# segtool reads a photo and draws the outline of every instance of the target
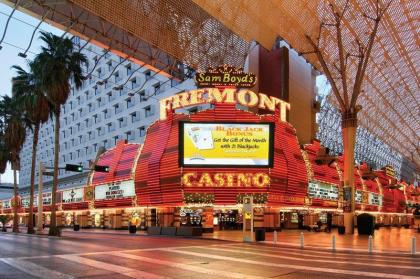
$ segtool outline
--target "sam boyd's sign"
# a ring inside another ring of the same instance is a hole
[[[135,196],[135,192],[134,181],[132,180],[127,180],[129,181],[125,181],[110,183],[104,185],[100,185],[95,187],[95,199],[98,200],[103,200],[118,199],[122,198]]]
[[[79,188],[75,189],[71,189],[63,191],[62,202],[65,203],[71,203],[82,202],[83,200],[84,192],[83,188]]]

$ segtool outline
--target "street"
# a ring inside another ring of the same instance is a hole
[[[375,253],[371,255],[364,252],[349,252],[341,251],[333,252],[326,249],[301,249],[297,247],[276,246],[265,244],[246,244],[237,242],[201,239],[166,237],[118,235],[91,232],[87,233],[65,231],[63,238],[49,238],[45,236],[32,236],[0,233],[0,278],[20,278],[24,279],[35,278],[192,278],[358,278],[420,278],[420,257],[406,254]]]

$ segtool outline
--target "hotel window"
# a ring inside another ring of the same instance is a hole
[[[142,137],[144,137],[146,133],[146,130],[144,126],[138,128],[139,132],[139,136]]]
[[[145,91],[143,90],[139,93],[140,97],[140,101],[147,101],[146,94],[145,96]]]
[[[108,71],[111,72],[113,68],[112,60],[111,60],[107,62]]]
[[[81,103],[81,97],[79,96],[75,99],[77,100],[77,104],[80,105]]]
[[[71,146],[74,147],[75,146],[75,142],[74,139],[71,139]]]
[[[108,102],[112,101],[112,92],[108,92],[107,94],[108,98]]]
[[[131,85],[131,89],[133,89],[137,88],[138,84],[137,86],[137,82],[136,78],[134,78],[130,80]]]
[[[161,93],[161,87],[160,83],[156,84],[154,86],[154,94],[157,95]]]
[[[118,136],[115,136],[113,137],[114,141],[114,145],[116,145],[118,141]]]
[[[94,151],[95,152],[97,152],[97,143],[95,143],[94,145],[93,143]]]
[[[98,121],[98,116],[96,113],[95,115],[93,115],[95,125]]]
[[[126,140],[129,141],[134,140],[135,136],[134,138],[134,133],[131,131],[129,131],[125,133],[126,135]]]
[[[145,113],[145,117],[149,117],[153,115],[154,115],[153,106],[148,106],[144,108]]]
[[[69,102],[70,110],[74,109],[73,108],[73,104],[72,101]]]
[[[139,120],[140,120],[140,119],[137,114],[137,112],[134,112],[130,114],[131,118],[131,122],[133,123]]]
[[[131,63],[126,66],[127,76],[131,75],[132,73],[132,68]]]
[[[126,101],[126,107],[129,108],[133,106],[134,105],[132,101],[132,100],[131,96],[130,98],[128,98],[124,101]]]
[[[125,127],[126,125],[124,124],[126,124],[124,120],[124,118],[119,118],[118,121],[119,128]]]
[[[93,109],[91,108],[93,108],[91,103],[89,103],[88,106],[88,110],[90,113]]]
[[[147,82],[151,77],[151,72],[150,71],[146,71],[145,73],[144,71],[145,79]]]
[[[103,147],[107,148],[105,147],[107,147],[108,142],[109,141],[105,140],[103,142]]]

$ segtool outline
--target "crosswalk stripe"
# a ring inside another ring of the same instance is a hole
[[[375,262],[386,262],[412,264],[418,264],[417,258],[407,258],[407,260],[396,260],[393,256],[388,256],[386,259],[382,258],[378,259],[373,255],[364,255],[364,257],[358,254],[356,255],[349,253],[348,252],[346,257],[344,254],[337,254],[333,252],[317,254],[310,250],[282,249],[284,248],[276,247],[273,249],[265,249],[265,247],[261,246],[257,248],[252,248],[252,246],[240,246],[240,249],[248,251],[261,251],[266,252],[285,253],[289,255],[294,255],[306,257],[312,257],[304,259],[311,260],[311,258],[322,258],[335,260],[336,259],[349,260],[349,259],[353,260],[354,258],[372,261]],[[219,246],[223,247],[222,245]]]
[[[105,262],[94,260],[82,257],[71,255],[60,255],[58,257],[78,263],[105,270],[117,273],[119,273],[132,278],[145,278],[156,279],[171,278],[169,277],[165,277],[135,269],[107,263]]]
[[[1,261],[23,272],[42,279],[48,278],[61,279],[74,279],[75,277],[56,271],[48,269],[39,265],[24,260],[18,259],[6,258],[2,258],[0,261]]]
[[[246,259],[240,259],[232,257],[199,253],[195,252],[176,250],[172,248],[162,248],[158,250],[200,257],[229,261],[259,265],[265,266],[294,269],[324,273],[330,273],[350,275],[357,276],[366,276],[387,278],[398,279],[418,279],[418,276],[411,276],[396,274],[373,272],[360,271],[340,269],[334,269],[330,268],[318,267],[299,265],[283,264],[266,262]]]
[[[373,254],[367,254],[367,249],[362,251],[357,251],[350,249],[346,250],[337,250],[333,255],[351,255],[359,257],[364,257],[373,258],[371,257],[380,258],[384,258],[388,259],[391,257],[395,259],[400,259],[402,260],[407,259],[411,259],[415,260],[420,258],[413,257],[411,254],[403,255],[397,255],[402,253],[393,252],[395,253],[376,253],[375,250]],[[291,248],[290,245],[283,246],[278,244],[273,246],[263,245],[244,245],[244,243],[237,243],[230,245],[232,246],[247,247],[251,246],[258,247],[263,247],[269,249],[278,249],[290,251],[307,251],[313,254],[324,254],[331,255],[332,253],[331,248],[325,247],[319,247],[307,246],[311,248],[309,249]],[[321,250],[316,250],[313,248],[321,248]]]
[[[396,251],[398,250],[392,251],[387,251],[383,250],[373,249],[373,252],[378,254],[391,255],[400,254],[408,256],[410,255],[410,254],[407,247],[407,251]],[[366,243],[366,248],[364,249],[360,248],[356,248],[336,247],[337,252],[338,251],[345,252],[367,252],[368,248]],[[291,242],[284,242],[278,241],[277,244],[278,245],[289,247],[294,247],[299,248],[301,243],[297,243],[300,240],[297,240],[296,243]],[[305,243],[305,247],[312,249],[324,250],[327,251],[331,249],[327,243],[325,246],[307,245]],[[271,241],[265,241],[262,243],[269,244],[273,244],[273,242]]]
[[[261,279],[265,277],[263,277],[246,275],[244,274],[226,271],[213,270],[191,265],[162,260],[154,259],[147,257],[131,254],[117,253],[111,254],[120,257],[137,260],[150,263],[168,266],[185,270],[199,273],[203,273],[207,275],[211,275],[220,276],[231,278],[257,279]]]
[[[381,264],[361,262],[354,261],[354,260],[350,261],[328,260],[314,259],[310,259],[294,257],[264,253],[253,252],[241,250],[239,249],[235,250],[223,248],[209,247],[205,248],[204,249],[219,251],[230,252],[244,254],[256,255],[274,258],[286,259],[290,260],[299,261],[311,262],[328,263],[345,264],[358,265],[380,267],[389,267],[392,265],[390,264]],[[398,268],[405,269],[420,269],[420,267],[399,265]]]

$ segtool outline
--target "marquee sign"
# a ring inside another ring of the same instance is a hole
[[[43,193],[42,196],[42,201],[43,205],[51,205],[52,201],[52,193],[50,192],[46,192],[48,193]]]
[[[84,193],[84,189],[82,188],[76,188],[78,189],[74,189],[64,190],[62,196],[62,202],[65,203],[74,203],[81,202],[83,201]]]
[[[127,197],[131,197],[135,196],[135,190],[134,181],[132,180],[128,180],[126,181],[122,181],[110,183],[103,185],[99,185],[95,187],[95,199],[98,200],[107,200],[118,199]]]
[[[270,111],[275,112],[277,106],[279,108],[281,121],[286,121],[286,111],[290,109],[290,104],[278,98],[261,93],[256,93],[247,89],[225,88],[220,90],[219,88],[207,88],[205,89],[197,89],[177,94],[160,100],[160,119],[163,120],[167,119],[168,112],[177,109],[208,103],[219,103],[238,104],[252,108],[257,108]]]
[[[29,197],[25,197],[21,199],[22,207],[25,208],[29,208],[30,206],[30,197],[28,196]],[[34,197],[33,206],[36,207],[37,207],[37,202],[38,202],[36,194]]]
[[[257,79],[255,75],[251,73],[245,73],[242,68],[237,68],[227,65],[223,65],[216,68],[210,67],[207,72],[197,72],[195,79],[198,87],[226,87],[231,86],[239,88],[249,88],[254,87]]]
[[[314,198],[330,200],[338,200],[339,196],[339,192],[337,186],[320,182],[309,182],[308,187],[308,193],[309,197]]]
[[[3,201],[3,209],[10,209],[11,208],[11,204],[10,200],[5,200],[7,201]]]
[[[262,188],[270,186],[270,178],[268,174],[264,173],[213,173],[215,174],[206,172],[199,174],[195,172],[185,172],[182,177],[182,185],[185,187],[251,187]]]

